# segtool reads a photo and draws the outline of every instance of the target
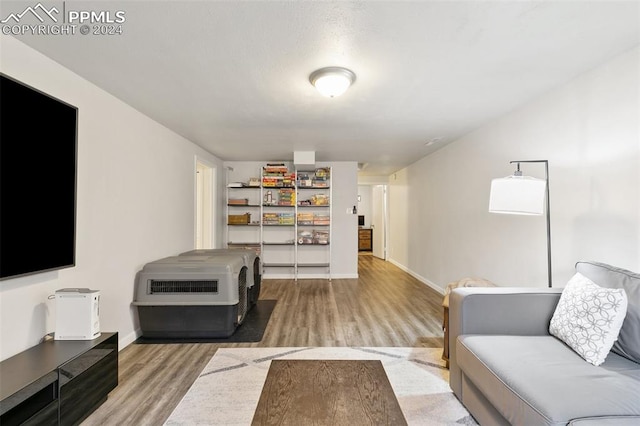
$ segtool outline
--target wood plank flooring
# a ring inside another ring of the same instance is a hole
[[[359,279],[309,280],[263,280],[261,299],[278,299],[277,303],[262,341],[254,343],[213,344],[209,343],[163,344],[131,344],[119,353],[119,384],[102,406],[86,419],[83,425],[158,425],[163,424],[219,347],[254,347],[361,346],[442,347],[442,296],[438,293],[393,265],[369,255],[359,255]]]

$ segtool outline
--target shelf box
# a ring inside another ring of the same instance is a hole
[[[298,168],[315,168],[315,151],[294,151],[294,165]]]
[[[230,198],[228,201],[228,205],[241,206],[245,206],[249,205],[249,199],[245,198],[239,199],[234,199]]]
[[[235,215],[229,214],[228,217],[228,224],[233,225],[249,224],[250,222],[250,213],[247,213],[239,215]]]

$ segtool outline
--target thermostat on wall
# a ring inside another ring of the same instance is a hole
[[[56,320],[54,340],[91,340],[100,336],[99,311],[99,306],[100,292],[97,290],[91,290],[87,288],[66,288],[55,291],[56,309]]]

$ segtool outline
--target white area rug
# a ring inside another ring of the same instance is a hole
[[[271,363],[272,359],[361,360],[381,360],[408,425],[473,425],[477,424],[451,392],[448,383],[449,373],[440,357],[443,350],[428,348],[369,348],[320,347],[316,348],[225,348],[219,349],[166,422],[167,425],[250,425]]]

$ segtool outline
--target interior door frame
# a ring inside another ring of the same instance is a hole
[[[372,207],[371,205],[372,210],[373,248],[372,253],[374,256],[386,261],[388,257],[388,248],[387,250],[388,238],[388,188],[386,184],[377,184],[372,186]],[[375,203],[376,197],[374,194],[377,188],[381,188],[382,192],[382,198],[381,203]],[[378,213],[382,220],[381,229],[375,225],[373,220],[377,215]],[[379,208],[383,211],[376,212]]]
[[[196,155],[194,161],[194,248],[201,249],[214,248],[217,225],[217,218],[215,206],[216,194],[216,169],[215,165],[204,159]],[[202,217],[202,230],[199,225],[201,216]]]

